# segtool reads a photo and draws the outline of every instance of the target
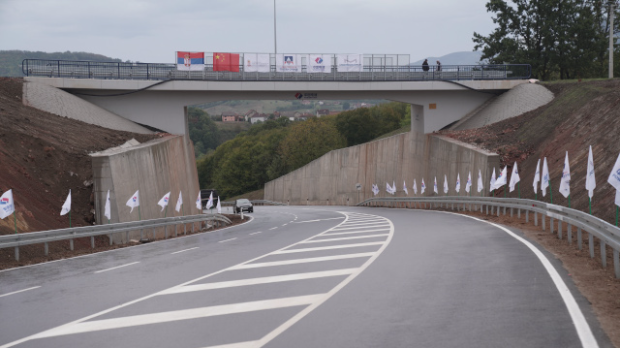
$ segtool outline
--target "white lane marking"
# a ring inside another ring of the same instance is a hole
[[[250,233],[250,235],[254,235],[262,233],[261,231],[257,231],[259,232]]]
[[[448,213],[466,217],[495,226],[527,246],[537,257],[548,273],[561,296],[567,308],[575,327],[583,347],[588,348],[594,348],[599,347],[597,342],[580,308],[572,294],[563,280],[557,271],[541,251],[528,241],[517,235],[508,229],[497,224],[470,216],[453,213]]]
[[[272,228],[268,230],[274,230],[278,228],[279,227],[274,227]]]
[[[175,254],[180,253],[191,250],[197,249],[200,247],[195,247],[191,248],[178,251],[172,253],[170,254]]]
[[[366,235],[362,236],[346,237],[337,238],[319,239],[314,239],[306,241],[300,243],[306,244],[307,243],[319,243],[323,242],[340,241],[346,240],[361,239],[371,238],[384,237],[388,237],[390,233],[385,233],[387,234]],[[322,237],[324,236],[319,236]]]
[[[373,221],[364,222],[356,223],[358,222],[353,223],[351,222],[347,222],[345,225],[346,227],[357,226],[376,225],[379,224],[385,224],[385,220],[371,220]]]
[[[230,270],[235,270],[246,269],[287,265],[318,262],[355,258],[368,257],[374,256],[375,252],[369,252],[365,253],[350,254],[331,256],[289,260],[257,263],[243,264],[234,266],[228,269]]]
[[[249,341],[245,342],[241,342],[229,344],[213,346],[205,347],[202,348],[254,348],[258,346],[258,341]]]
[[[134,263],[130,263],[114,267],[102,270],[97,271],[93,272],[96,274],[105,272],[117,269],[122,268],[136,264],[141,263],[139,262],[132,262]]]
[[[330,220],[343,219],[343,217],[336,217],[338,218],[333,218],[321,219],[311,220],[295,222],[296,223],[305,223],[314,222],[325,221]]]
[[[321,300],[307,307],[303,310],[271,332],[259,340],[259,344],[255,347],[261,347],[265,345],[299,321],[323,303],[328,300],[372,264],[375,259],[381,255],[381,254],[389,244],[393,236],[394,227],[391,221],[386,219],[390,224],[391,227],[389,236],[382,247],[368,260],[352,274],[326,294]]]
[[[272,254],[284,254],[293,253],[306,252],[337,249],[349,248],[369,246],[375,245],[379,245],[385,243],[382,241],[380,242],[376,242],[360,243],[341,245],[330,246],[320,247],[309,248],[295,249],[288,249],[275,252]]]
[[[281,226],[287,226],[289,224],[287,223],[286,223]]]
[[[162,294],[174,294],[209,290],[252,285],[265,284],[300,280],[349,275],[355,271],[354,267],[349,269],[341,269],[326,271],[301,273],[267,277],[245,279],[230,281],[183,286],[183,287],[165,290]]]
[[[389,228],[384,228],[386,229],[382,229],[364,230],[360,231],[344,232],[332,233],[328,233],[321,236],[326,236],[345,235],[358,234],[363,233],[367,233],[385,231],[385,232],[389,231]]]
[[[367,225],[363,226],[347,227],[339,228],[335,228],[330,231],[341,231],[359,229],[366,229],[384,227],[389,228],[389,225],[384,223],[380,223],[380,224]],[[342,226],[348,226],[346,224]]]
[[[42,287],[40,286],[37,286],[33,287],[25,289],[12,292],[0,295],[0,298],[3,297],[9,296],[15,294],[21,293],[27,291],[36,289]]]
[[[224,243],[235,240],[238,238],[236,237],[234,238],[227,239],[225,240],[219,241],[219,243]]]
[[[239,313],[243,313],[263,310],[281,308],[309,305],[321,299],[326,294],[316,294],[312,295],[248,302],[231,304],[189,309],[130,316],[124,317],[84,322],[66,327],[62,327],[34,335],[34,339],[49,337],[54,337],[73,334],[139,326],[209,317]]]

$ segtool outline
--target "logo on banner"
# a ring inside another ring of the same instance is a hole
[[[350,60],[346,58],[344,60],[345,63],[357,63],[357,59],[354,59]]]
[[[287,65],[293,65],[294,63],[294,61],[293,56],[284,56],[284,64]]]
[[[296,99],[301,99],[303,98],[303,94],[301,93],[296,93],[295,96]]]
[[[184,66],[189,67],[191,66],[191,59],[189,53],[186,53],[184,56]]]
[[[248,59],[247,62],[246,66],[247,65],[249,67],[253,66],[252,65],[251,62],[252,61]]]
[[[0,201],[0,205],[4,205],[9,203],[9,199],[5,197],[6,198],[2,198]]]
[[[321,57],[317,57],[315,60],[316,63],[319,64],[323,63],[323,59]]]
[[[318,93],[297,93],[293,96],[297,99],[317,99],[318,97]]]

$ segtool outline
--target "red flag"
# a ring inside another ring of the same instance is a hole
[[[214,56],[213,63],[214,61],[213,67],[213,71],[224,71],[239,72],[239,54],[231,53],[221,53],[215,52],[213,58]]]

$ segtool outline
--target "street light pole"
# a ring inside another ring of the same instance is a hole
[[[274,49],[276,55],[277,53],[277,44],[276,27],[276,0],[274,0]]]

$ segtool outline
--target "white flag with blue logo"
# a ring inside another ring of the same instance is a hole
[[[590,146],[589,149],[589,153],[587,169],[586,186],[586,188],[589,192],[589,197],[592,198],[593,196],[593,192],[596,187],[596,183],[594,167],[592,150],[592,146]]]
[[[540,158],[537,163],[535,175],[534,174],[533,189],[534,193],[537,193],[538,189],[538,183],[540,180]]]
[[[547,196],[546,195],[546,190],[548,186],[549,188],[550,182],[550,178],[548,166],[546,156],[543,161],[542,171],[541,182],[541,189],[543,197]]]
[[[168,205],[171,192],[169,192],[163,196],[158,203],[162,208],[161,212],[165,211],[164,210],[167,206]]]
[[[417,194],[417,186],[416,179],[414,179],[413,184],[414,195],[415,194]]]
[[[421,190],[421,194],[424,194],[426,188],[425,183],[423,178],[422,177]]]
[[[182,195],[182,191],[180,191],[178,199],[176,205],[175,209],[178,213],[179,212],[181,211],[181,207],[183,203]]]
[[[0,219],[3,219],[9,216],[15,212],[15,206],[13,198],[12,190],[8,190],[0,196]]]
[[[483,191],[484,187],[481,171],[480,169],[479,171],[479,175],[477,185],[477,191],[479,192]]]
[[[570,194],[570,184],[571,178],[569,162],[568,153],[566,150],[566,153],[565,162],[562,174],[561,182],[559,187],[559,191],[564,197],[568,197]]]
[[[507,184],[507,166],[504,167],[504,168],[500,173],[498,177],[493,186],[493,189],[498,189],[503,186]]]
[[[455,190],[458,194],[460,191],[460,173],[457,173],[457,179],[455,187]]]
[[[61,216],[65,215],[71,211],[71,190],[70,188],[68,196],[65,202],[62,207],[60,214]]]
[[[612,185],[616,190],[620,190],[620,154],[610,174],[608,179],[608,183]]]
[[[472,184],[471,175],[471,170],[468,175],[468,179],[466,185],[465,190],[468,194],[470,192]]]
[[[438,189],[436,176],[435,175],[434,182],[434,191],[437,195],[438,193]]]
[[[443,189],[445,194],[447,194],[449,190],[448,184],[447,177],[448,176],[444,175],[444,185]]]
[[[138,207],[140,204],[139,195],[139,191],[140,190],[136,191],[134,195],[127,201],[126,205],[131,208],[130,214],[133,210],[133,208]]]

